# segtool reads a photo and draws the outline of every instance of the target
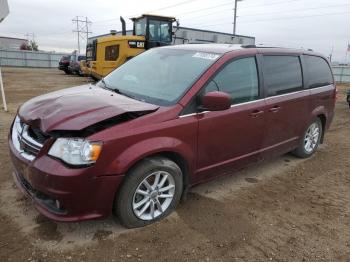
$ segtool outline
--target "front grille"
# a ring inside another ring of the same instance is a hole
[[[31,161],[37,156],[48,137],[43,134],[39,129],[33,128],[27,125],[20,120],[17,116],[13,124],[12,133],[12,141],[14,146],[21,155],[25,158]]]
[[[40,129],[31,127],[28,128],[28,133],[30,137],[34,139],[36,141],[42,144],[44,144],[49,137],[43,133]]]

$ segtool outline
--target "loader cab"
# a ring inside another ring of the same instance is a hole
[[[172,44],[173,28],[172,24],[177,20],[173,17],[168,17],[152,15],[142,15],[142,16],[135,18],[130,19],[134,22],[133,33],[136,36],[145,36],[146,44],[145,48],[148,49],[155,47],[163,46]]]

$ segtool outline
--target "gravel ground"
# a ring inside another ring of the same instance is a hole
[[[338,86],[340,91],[336,109],[336,116],[324,143],[313,158],[302,160],[286,155],[249,167],[242,171],[196,187],[191,190],[187,201],[181,204],[173,214],[164,220],[145,228],[129,230],[122,228],[114,218],[77,223],[56,223],[45,218],[37,213],[30,202],[19,191],[13,183],[7,147],[7,133],[18,106],[26,100],[36,95],[63,88],[86,83],[89,79],[65,75],[57,70],[3,68],[3,75],[10,112],[0,111],[0,145],[2,149],[0,159],[0,261],[196,261],[350,261],[350,160],[350,110],[345,102],[345,93],[350,86]]]

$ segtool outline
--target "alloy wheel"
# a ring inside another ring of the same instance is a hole
[[[314,124],[311,124],[306,133],[304,139],[304,148],[306,152],[310,154],[311,153],[314,151],[317,146],[319,140],[320,134],[320,128],[317,123],[312,123]]]
[[[132,208],[134,213],[139,219],[144,220],[152,220],[164,213],[170,205],[174,197],[175,191],[175,181],[172,175],[165,171],[157,171],[147,176],[137,187],[133,197]]]

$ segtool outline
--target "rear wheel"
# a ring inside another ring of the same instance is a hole
[[[322,123],[320,119],[318,118],[317,118],[309,125],[305,132],[301,141],[300,142],[299,146],[295,151],[294,149],[293,154],[301,158],[305,158],[309,157],[313,155],[317,149],[320,143],[321,138],[323,133]]]
[[[143,160],[128,172],[124,182],[116,197],[115,204],[115,212],[121,222],[124,226],[129,228],[140,227],[150,224],[163,218],[170,214],[178,204],[181,197],[183,186],[181,169],[172,161],[166,158],[160,157],[148,158]]]

